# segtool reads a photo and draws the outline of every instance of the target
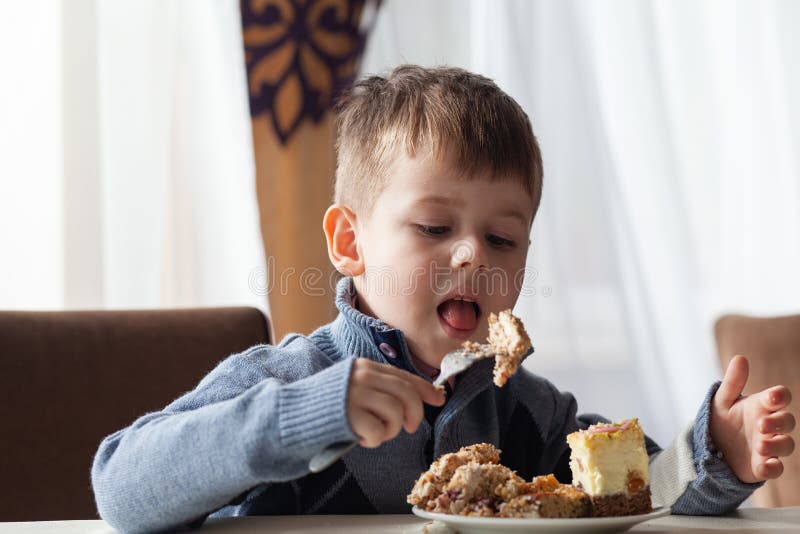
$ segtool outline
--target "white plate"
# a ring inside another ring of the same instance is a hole
[[[425,519],[439,521],[446,524],[461,534],[510,533],[531,532],[542,533],[546,532],[581,533],[610,533],[626,531],[636,524],[670,514],[670,510],[665,507],[659,507],[647,514],[627,516],[600,518],[502,518],[476,517],[426,512],[415,506],[412,510],[415,515]]]

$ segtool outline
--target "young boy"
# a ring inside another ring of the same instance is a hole
[[[325,214],[323,225],[331,261],[344,277],[337,286],[338,318],[307,336],[289,334],[276,346],[257,346],[226,359],[191,391],[157,413],[148,414],[101,442],[91,475],[100,515],[123,532],[149,531],[201,523],[207,515],[409,513],[406,497],[416,478],[440,455],[473,443],[491,442],[503,450],[501,462],[526,478],[553,472],[561,482],[571,480],[566,434],[600,420],[597,416],[576,416],[576,401],[545,380],[521,369],[502,389],[492,385],[492,360],[481,361],[449,383],[447,398],[431,386],[443,356],[466,340],[485,341],[487,313],[513,307],[518,297],[532,224],[543,188],[541,155],[525,112],[490,80],[458,69],[402,66],[386,76],[362,80],[341,100],[335,202]],[[702,403],[696,421],[663,452],[650,441],[653,500],[683,514],[718,514],[734,509],[765,479],[781,475],[781,460],[794,448],[788,389],[778,386],[744,398],[740,394],[747,379],[747,361],[738,356]],[[352,442],[359,445],[319,473],[312,473],[308,464]]]

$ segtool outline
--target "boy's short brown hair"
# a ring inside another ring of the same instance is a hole
[[[541,197],[543,173],[541,154],[528,117],[521,107],[490,79],[459,68],[445,67],[428,68],[412,65],[397,66],[387,77],[371,76],[360,80],[340,98],[337,108],[337,165],[335,185],[335,202],[347,204],[355,210],[364,209],[366,213],[384,187],[388,168],[401,147],[410,158],[429,148],[437,159],[446,153],[452,155],[460,173],[468,178],[477,170],[488,170],[493,179],[514,179],[523,184],[531,196],[534,216]]]

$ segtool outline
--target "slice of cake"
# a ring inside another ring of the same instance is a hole
[[[649,482],[649,458],[645,447],[644,434],[636,418],[613,424],[602,424],[592,425],[588,429],[575,432],[567,435],[567,441],[571,449],[570,465],[573,477],[573,484],[585,492],[591,500],[593,516],[599,517],[642,514],[652,511]]]
[[[407,502],[426,510],[431,511],[437,506],[436,500],[441,496],[444,491],[445,486],[449,483],[457,468],[469,463],[486,464],[498,464],[500,457],[500,451],[491,444],[481,443],[464,447],[456,452],[443,455],[431,464],[430,468],[419,477],[407,498]]]

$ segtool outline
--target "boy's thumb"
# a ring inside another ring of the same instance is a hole
[[[729,363],[719,388],[716,394],[716,400],[723,408],[729,409],[739,399],[746,384],[749,374],[749,365],[747,360],[744,356],[736,355]]]

